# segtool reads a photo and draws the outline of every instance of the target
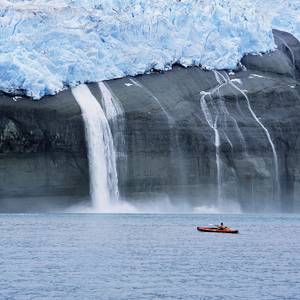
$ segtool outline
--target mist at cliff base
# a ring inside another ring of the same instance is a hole
[[[172,202],[168,196],[162,196],[160,197],[151,198],[145,199],[136,199],[130,201],[122,200],[115,204],[113,204],[101,210],[95,208],[90,201],[86,201],[69,207],[63,212],[70,213],[106,213],[143,214],[181,214],[179,213],[188,214],[210,214],[233,213],[243,213],[239,204],[233,201],[229,201],[223,206],[219,206],[215,204],[202,204],[197,205],[193,204],[185,199],[181,201]]]

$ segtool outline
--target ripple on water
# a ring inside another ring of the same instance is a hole
[[[0,232],[1,236],[0,251],[0,299],[7,299],[235,299],[300,299],[300,257],[300,215],[194,215],[90,214],[36,214],[34,215],[0,215]],[[240,230],[240,235],[229,235],[201,233],[196,230],[196,225],[205,225],[221,221]]]

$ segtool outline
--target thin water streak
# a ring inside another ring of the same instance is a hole
[[[250,101],[246,93],[232,82],[229,77],[225,72],[225,78],[221,73],[221,75],[227,83],[240,93],[241,93],[246,100],[247,106],[249,111],[253,118],[259,125],[263,130],[268,140],[272,150],[273,156],[274,165],[275,177],[275,182],[274,187],[275,195],[273,195],[278,201],[280,196],[281,190],[279,177],[279,173],[278,158],[275,146],[273,142],[270,134],[268,130],[264,125],[259,119],[253,110],[251,106]]]

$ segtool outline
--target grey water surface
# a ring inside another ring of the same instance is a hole
[[[233,215],[161,214],[8,214],[2,214],[0,218],[0,299],[165,299],[300,299],[300,215],[251,215],[239,214]],[[232,235],[198,232],[195,226],[221,222],[240,230],[240,234]]]

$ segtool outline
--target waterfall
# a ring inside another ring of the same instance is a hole
[[[243,95],[243,96],[246,100],[247,106],[249,111],[253,118],[259,125],[263,130],[264,131],[272,150],[274,165],[275,176],[275,180],[274,191],[276,191],[276,197],[274,198],[279,198],[281,189],[280,184],[279,175],[278,158],[275,146],[271,138],[270,134],[268,130],[259,119],[253,110],[251,106],[250,101],[246,93],[232,82],[227,74],[225,74],[226,78],[221,74],[219,73],[229,85],[230,85],[236,90]]]
[[[112,94],[108,87],[106,86],[104,82],[99,82],[98,85],[102,95],[102,103],[103,109],[108,120],[108,121],[116,119],[118,116],[123,115],[123,109],[121,105],[117,100]]]
[[[224,102],[225,101],[219,101],[219,105],[222,112],[226,119],[228,117],[233,123],[240,140],[241,143],[245,153],[247,154],[247,148],[245,139],[240,129],[236,120],[229,112]],[[226,126],[224,130],[223,129],[225,137],[228,141],[231,146],[232,146],[231,142],[227,136],[225,129],[227,129],[227,123],[226,121],[225,126]],[[219,99],[221,99],[220,89],[218,89]],[[223,87],[223,83],[221,83],[222,85]]]
[[[90,192],[94,209],[99,212],[109,212],[114,204],[117,203],[119,197],[117,172],[116,165],[116,158],[112,134],[109,125],[108,121],[98,101],[92,94],[87,86],[83,84],[72,89],[72,92],[81,109],[85,125],[85,129],[88,149],[90,180]]]
[[[159,106],[166,116],[170,125],[174,124],[174,119],[166,110],[161,104],[158,98],[148,89],[136,80],[132,79],[129,80],[136,86],[144,90],[147,94],[151,96]]]
[[[200,100],[201,108],[203,112],[207,122],[209,126],[213,129],[215,136],[214,144],[216,149],[216,156],[217,176],[217,186],[218,190],[217,199],[218,205],[221,206],[222,204],[223,196],[222,198],[221,177],[221,170],[220,149],[220,136],[218,128],[218,117],[217,115],[214,121],[212,115],[208,107],[205,98],[208,95],[210,95],[210,93],[202,92],[202,95]]]
[[[170,132],[170,151],[171,155],[170,159],[171,161],[172,171],[171,169],[172,174],[176,174],[175,179],[176,183],[180,190],[180,192],[184,192],[184,195],[186,195],[190,192],[187,190],[188,175],[189,170],[186,166],[186,157],[182,150],[182,146],[180,142],[180,137],[179,132],[176,126],[176,122],[173,116],[168,112],[170,108],[164,106],[159,99],[155,96],[151,90],[150,90],[140,82],[139,82],[137,78],[133,79],[131,78],[130,80],[134,86],[138,87],[141,89],[152,98],[154,103],[155,102],[163,113],[167,120],[168,127]]]
[[[246,100],[247,105],[249,111],[253,118],[259,125],[263,130],[268,140],[272,150],[274,163],[275,178],[275,182],[276,186],[274,188],[275,192],[277,189],[277,197],[280,196],[280,190],[281,190],[280,186],[279,175],[278,158],[275,146],[273,142],[270,134],[268,130],[256,115],[251,106],[250,101],[246,93],[237,86],[232,82],[227,74],[226,75],[226,80],[232,87],[243,95]]]
[[[113,93],[106,83],[102,82],[98,82],[98,86],[102,95],[101,99],[101,103],[102,107],[110,126],[113,137],[114,146],[116,155],[119,184],[122,188],[126,184],[127,174],[128,159],[127,154],[127,146],[125,138],[125,113],[122,105],[118,99]]]
[[[224,196],[222,190],[222,164],[220,152],[221,138],[221,133],[230,146],[233,152],[234,146],[226,132],[228,122],[232,123],[237,135],[239,139],[244,153],[247,155],[247,149],[245,139],[240,129],[236,120],[230,113],[227,108],[223,98],[221,97],[220,89],[228,83],[218,71],[213,71],[216,80],[218,84],[213,88],[206,92],[205,91],[201,92],[201,96],[200,100],[201,108],[207,122],[211,129],[213,129],[215,138],[214,139],[214,143],[216,151],[217,182],[218,191],[218,195],[217,200],[219,206],[223,206]],[[212,107],[210,111],[209,107],[208,107],[206,98],[209,98]],[[215,94],[217,98],[216,101],[212,101]],[[220,130],[218,124],[221,124]]]
[[[227,84],[240,93],[246,100],[247,106],[250,113],[255,122],[261,127],[265,134],[272,150],[274,165],[274,173],[275,173],[273,185],[274,186],[273,190],[274,194],[273,196],[277,201],[280,194],[280,186],[279,175],[278,158],[275,146],[268,130],[263,124],[252,109],[249,98],[246,93],[235,84],[230,78],[227,73],[223,74],[217,71],[213,71],[216,80],[218,85],[206,92],[201,92],[201,108],[210,127],[214,130],[215,136],[216,158],[218,190],[218,203],[220,204],[223,198],[222,193],[222,185],[220,151],[220,134],[222,133],[230,145],[233,146],[226,133],[227,121],[229,118],[233,123],[244,149],[246,157],[248,155],[245,140],[239,127],[237,122],[233,116],[231,116],[221,96],[220,89]],[[206,98],[208,95],[212,100],[212,96],[217,92],[218,94],[218,101],[213,103],[216,107],[214,110],[210,111],[207,105]],[[225,123],[222,129],[218,131],[217,123],[221,123],[223,120]]]
[[[104,82],[99,82],[98,85],[102,96],[101,100],[101,104],[103,108],[103,110],[110,125],[114,141],[115,150],[118,154],[117,156],[118,158],[122,157],[127,159],[127,154],[126,143],[124,135],[125,127],[125,117],[124,110],[121,104]]]

